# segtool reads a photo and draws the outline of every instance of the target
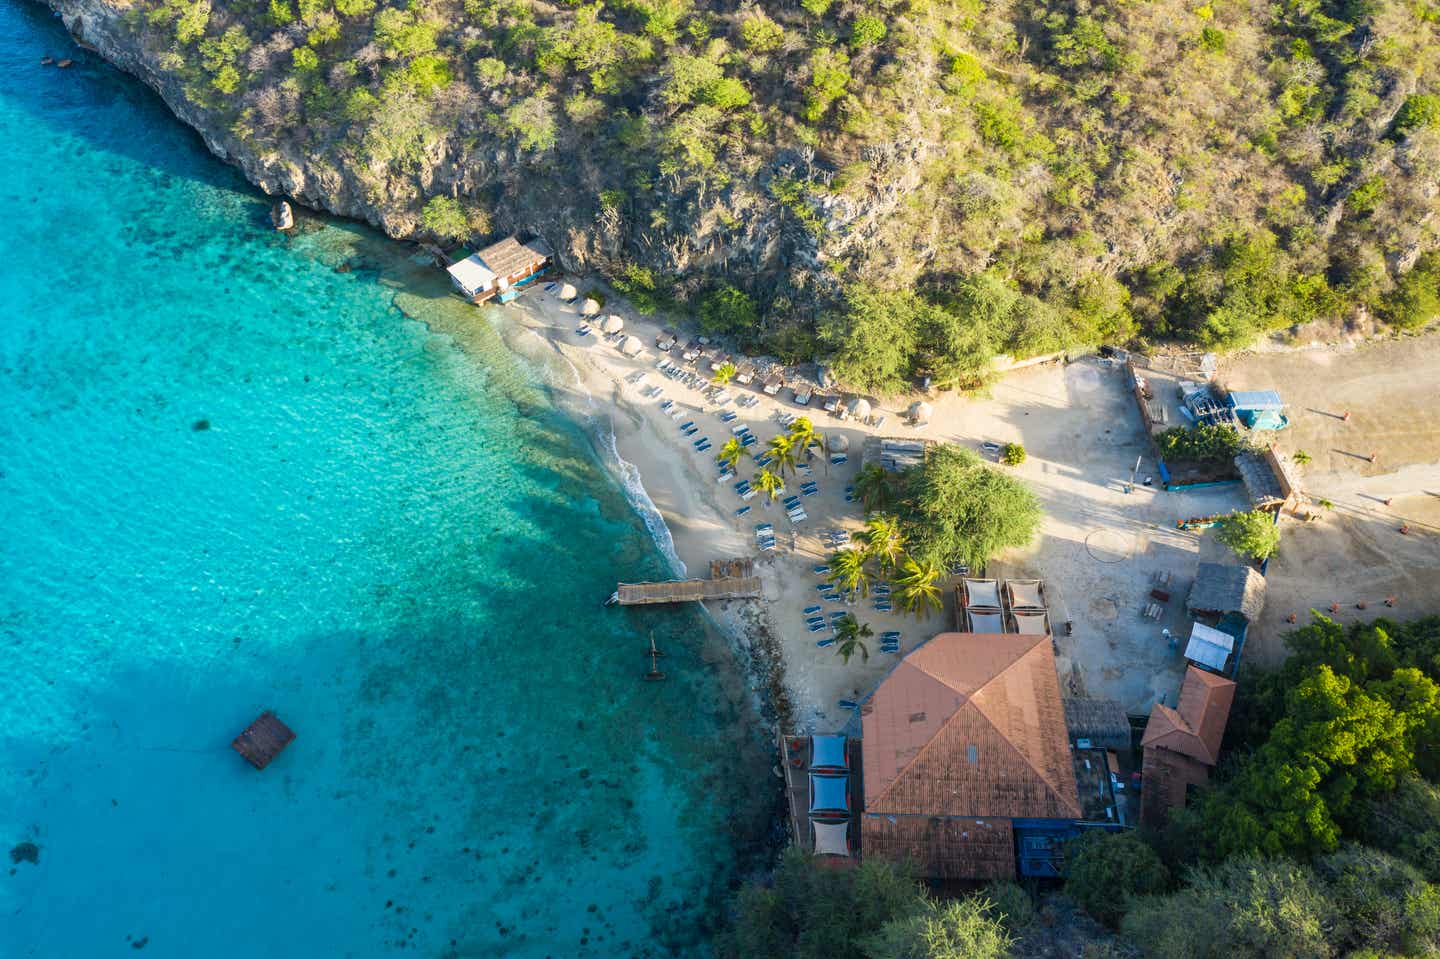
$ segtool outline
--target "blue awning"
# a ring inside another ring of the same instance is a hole
[[[824,735],[811,737],[812,752],[810,765],[812,769],[826,768],[831,769],[848,769],[846,746],[847,738],[843,735]]]
[[[1276,391],[1238,391],[1229,393],[1228,403],[1231,409],[1240,410],[1281,410],[1285,405]]]
[[[811,773],[810,777],[811,793],[811,801],[810,812],[833,811],[849,811],[848,792],[848,776],[822,776]]]

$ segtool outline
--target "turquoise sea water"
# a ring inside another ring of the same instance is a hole
[[[448,297],[438,275],[359,227],[314,224],[293,239],[266,230],[265,201],[217,161],[142,87],[86,55],[68,72],[40,66],[41,55],[73,51],[44,9],[0,0],[0,202],[9,214],[0,252],[0,847],[14,850],[0,882],[0,955],[55,957],[340,956],[656,956],[701,954],[722,897],[762,851],[773,795],[764,740],[733,655],[694,612],[600,610],[616,578],[662,574],[664,561],[578,428],[554,411],[538,372],[507,352],[483,314]],[[299,737],[267,771],[255,772],[228,748],[229,740],[264,708],[274,708]],[[644,684],[642,649],[651,630],[668,655],[666,683]]]

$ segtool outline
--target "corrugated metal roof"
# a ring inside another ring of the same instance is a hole
[[[1200,623],[1195,623],[1185,653],[1185,659],[1216,670],[1223,670],[1233,648],[1234,637]]]
[[[1277,391],[1270,390],[1262,391],[1238,391],[1229,393],[1228,404],[1232,409],[1261,410],[1282,410],[1285,405]]]

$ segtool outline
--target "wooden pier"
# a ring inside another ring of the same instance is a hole
[[[755,598],[761,596],[761,581],[754,573],[752,561],[747,559],[711,561],[711,578],[661,582],[619,583],[612,599],[620,605],[637,605],[732,599]]]

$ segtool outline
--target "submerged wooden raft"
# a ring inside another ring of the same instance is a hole
[[[256,768],[263,770],[297,736],[273,712],[266,710],[232,742],[231,746]]]

